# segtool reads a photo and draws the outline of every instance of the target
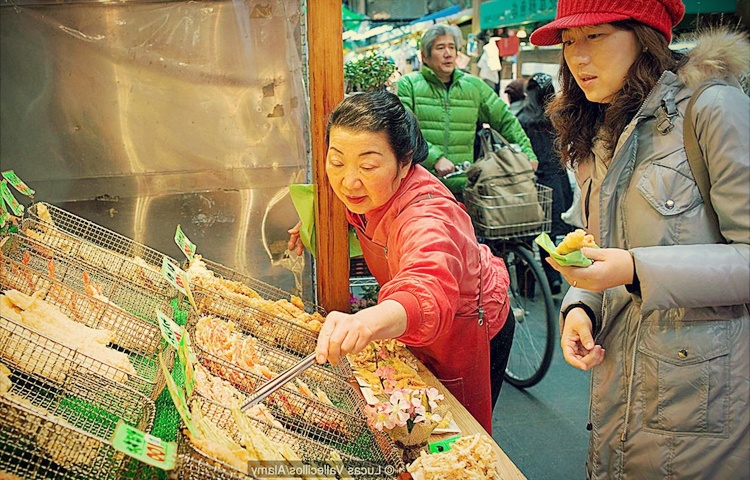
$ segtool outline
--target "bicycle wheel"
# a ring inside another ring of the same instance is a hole
[[[507,382],[519,388],[528,388],[538,383],[544,377],[551,363],[556,335],[556,309],[545,273],[530,248],[522,244],[506,245],[502,254],[510,276],[509,300],[514,313],[516,324],[513,342],[504,378]]]

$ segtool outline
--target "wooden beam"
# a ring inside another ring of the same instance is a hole
[[[340,0],[308,0],[308,30],[309,78],[311,117],[312,170],[315,189],[316,258],[318,294],[318,303],[327,310],[349,311],[349,279],[348,226],[345,215],[345,207],[335,196],[328,182],[325,171],[325,160],[327,147],[325,143],[325,131],[328,114],[343,99],[344,85],[343,75],[342,4]]]

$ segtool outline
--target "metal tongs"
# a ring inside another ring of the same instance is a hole
[[[313,352],[298,363],[264,385],[255,392],[253,397],[242,405],[239,409],[243,412],[249,408],[259,403],[267,397],[279,389],[287,383],[315,364],[316,353]]]

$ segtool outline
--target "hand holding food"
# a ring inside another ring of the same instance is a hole
[[[561,255],[565,255],[578,250],[584,247],[597,247],[593,235],[587,233],[582,229],[576,229],[576,230],[567,234],[556,248],[555,252]]]

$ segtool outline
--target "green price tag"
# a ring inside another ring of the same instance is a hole
[[[178,349],[182,335],[182,328],[176,324],[173,320],[168,317],[157,308],[156,311],[158,321],[161,332],[167,343],[176,349]]]
[[[429,443],[428,445],[430,453],[439,453],[450,450],[454,442],[460,438],[460,435],[458,435]]]
[[[13,170],[10,170],[2,172],[2,176],[18,191],[22,194],[27,196],[32,197],[35,191],[29,187],[17,176]]]
[[[119,420],[111,440],[112,445],[115,449],[144,463],[165,470],[174,470],[176,462],[176,454],[177,446],[175,442],[166,442],[155,436],[148,434],[129,425]]]
[[[4,227],[7,222],[10,218],[10,213],[8,213],[4,206],[3,202],[0,202],[0,227]]]
[[[187,396],[191,398],[194,388],[194,369],[193,364],[197,361],[195,356],[190,347],[189,335],[184,328],[177,350],[179,359],[185,367],[185,387]]]
[[[194,436],[199,436],[192,423],[191,415],[186,400],[184,390],[177,386],[169,370],[164,363],[162,352],[159,352],[158,357],[161,369],[165,376],[166,384],[169,393],[178,413],[188,429]]]
[[[180,225],[178,225],[176,231],[174,239],[176,243],[181,250],[185,255],[189,261],[192,261],[196,251],[196,245],[191,242],[186,236],[182,230]]]
[[[168,257],[164,255],[162,265],[162,275],[167,279],[169,283],[176,287],[181,294],[186,294],[186,283],[185,281],[186,275],[174,261]]]
[[[7,185],[7,180],[3,179],[0,183],[0,193],[3,199],[10,209],[13,214],[17,216],[21,216],[24,212],[24,208],[15,198],[11,192]]]

